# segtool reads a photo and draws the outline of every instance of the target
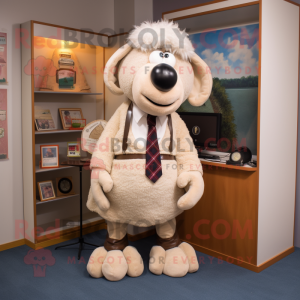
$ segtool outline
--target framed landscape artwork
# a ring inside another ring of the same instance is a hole
[[[213,78],[213,86],[212,93],[208,101],[203,105],[199,107],[195,107],[191,105],[186,101],[179,107],[178,112],[193,112],[222,113],[221,137],[220,150],[230,152],[237,146],[247,146],[255,156],[257,153],[257,116],[258,94],[259,29],[259,28],[258,23],[244,26],[204,32],[189,35],[196,52],[208,65]]]

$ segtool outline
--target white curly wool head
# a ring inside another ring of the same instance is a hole
[[[134,48],[140,49],[142,51],[150,51],[158,49],[164,49],[180,56],[185,60],[190,60],[194,53],[194,49],[191,42],[188,37],[188,35],[185,30],[181,31],[176,23],[171,22],[164,20],[156,22],[144,22],[139,26],[135,26],[135,29],[130,33],[127,41],[130,46]]]

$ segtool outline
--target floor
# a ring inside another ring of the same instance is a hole
[[[258,274],[228,263],[219,261],[199,252],[196,254],[203,257],[198,273],[189,274],[182,278],[171,278],[164,275],[157,276],[150,273],[147,266],[149,253],[154,241],[154,236],[130,243],[140,251],[145,263],[145,270],[142,276],[135,278],[126,277],[118,282],[110,282],[103,278],[94,279],[89,276],[86,270],[86,264],[93,249],[87,246],[80,261],[77,260],[77,249],[74,245],[64,249],[54,250],[55,246],[47,247],[46,267],[41,268],[34,266],[28,257],[35,252],[27,246],[23,246],[0,252],[0,300],[15,299],[19,300],[36,299],[81,299],[107,299],[111,300],[118,299],[137,299],[141,300],[154,299],[204,299],[241,300],[254,299],[287,300],[300,299],[300,249],[296,248],[295,252],[262,272]],[[85,236],[86,241],[97,244],[102,245],[107,231],[103,230]]]

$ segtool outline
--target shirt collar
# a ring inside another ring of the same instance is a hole
[[[138,124],[141,120],[143,117],[147,117],[147,113],[146,113],[139,108],[134,102],[133,105],[133,117],[136,123]],[[158,117],[157,117],[161,126],[162,126],[167,116],[160,116]]]

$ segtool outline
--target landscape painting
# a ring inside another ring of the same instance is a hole
[[[247,146],[255,156],[257,153],[257,111],[258,95],[259,27],[258,23],[250,25],[192,34],[190,37],[196,52],[208,65],[213,78],[213,87],[211,95],[209,99],[203,106],[197,107],[190,105],[188,101],[185,101],[178,110],[178,112],[193,112],[222,113],[222,124],[221,133],[222,141],[220,150],[230,152],[235,146]]]

